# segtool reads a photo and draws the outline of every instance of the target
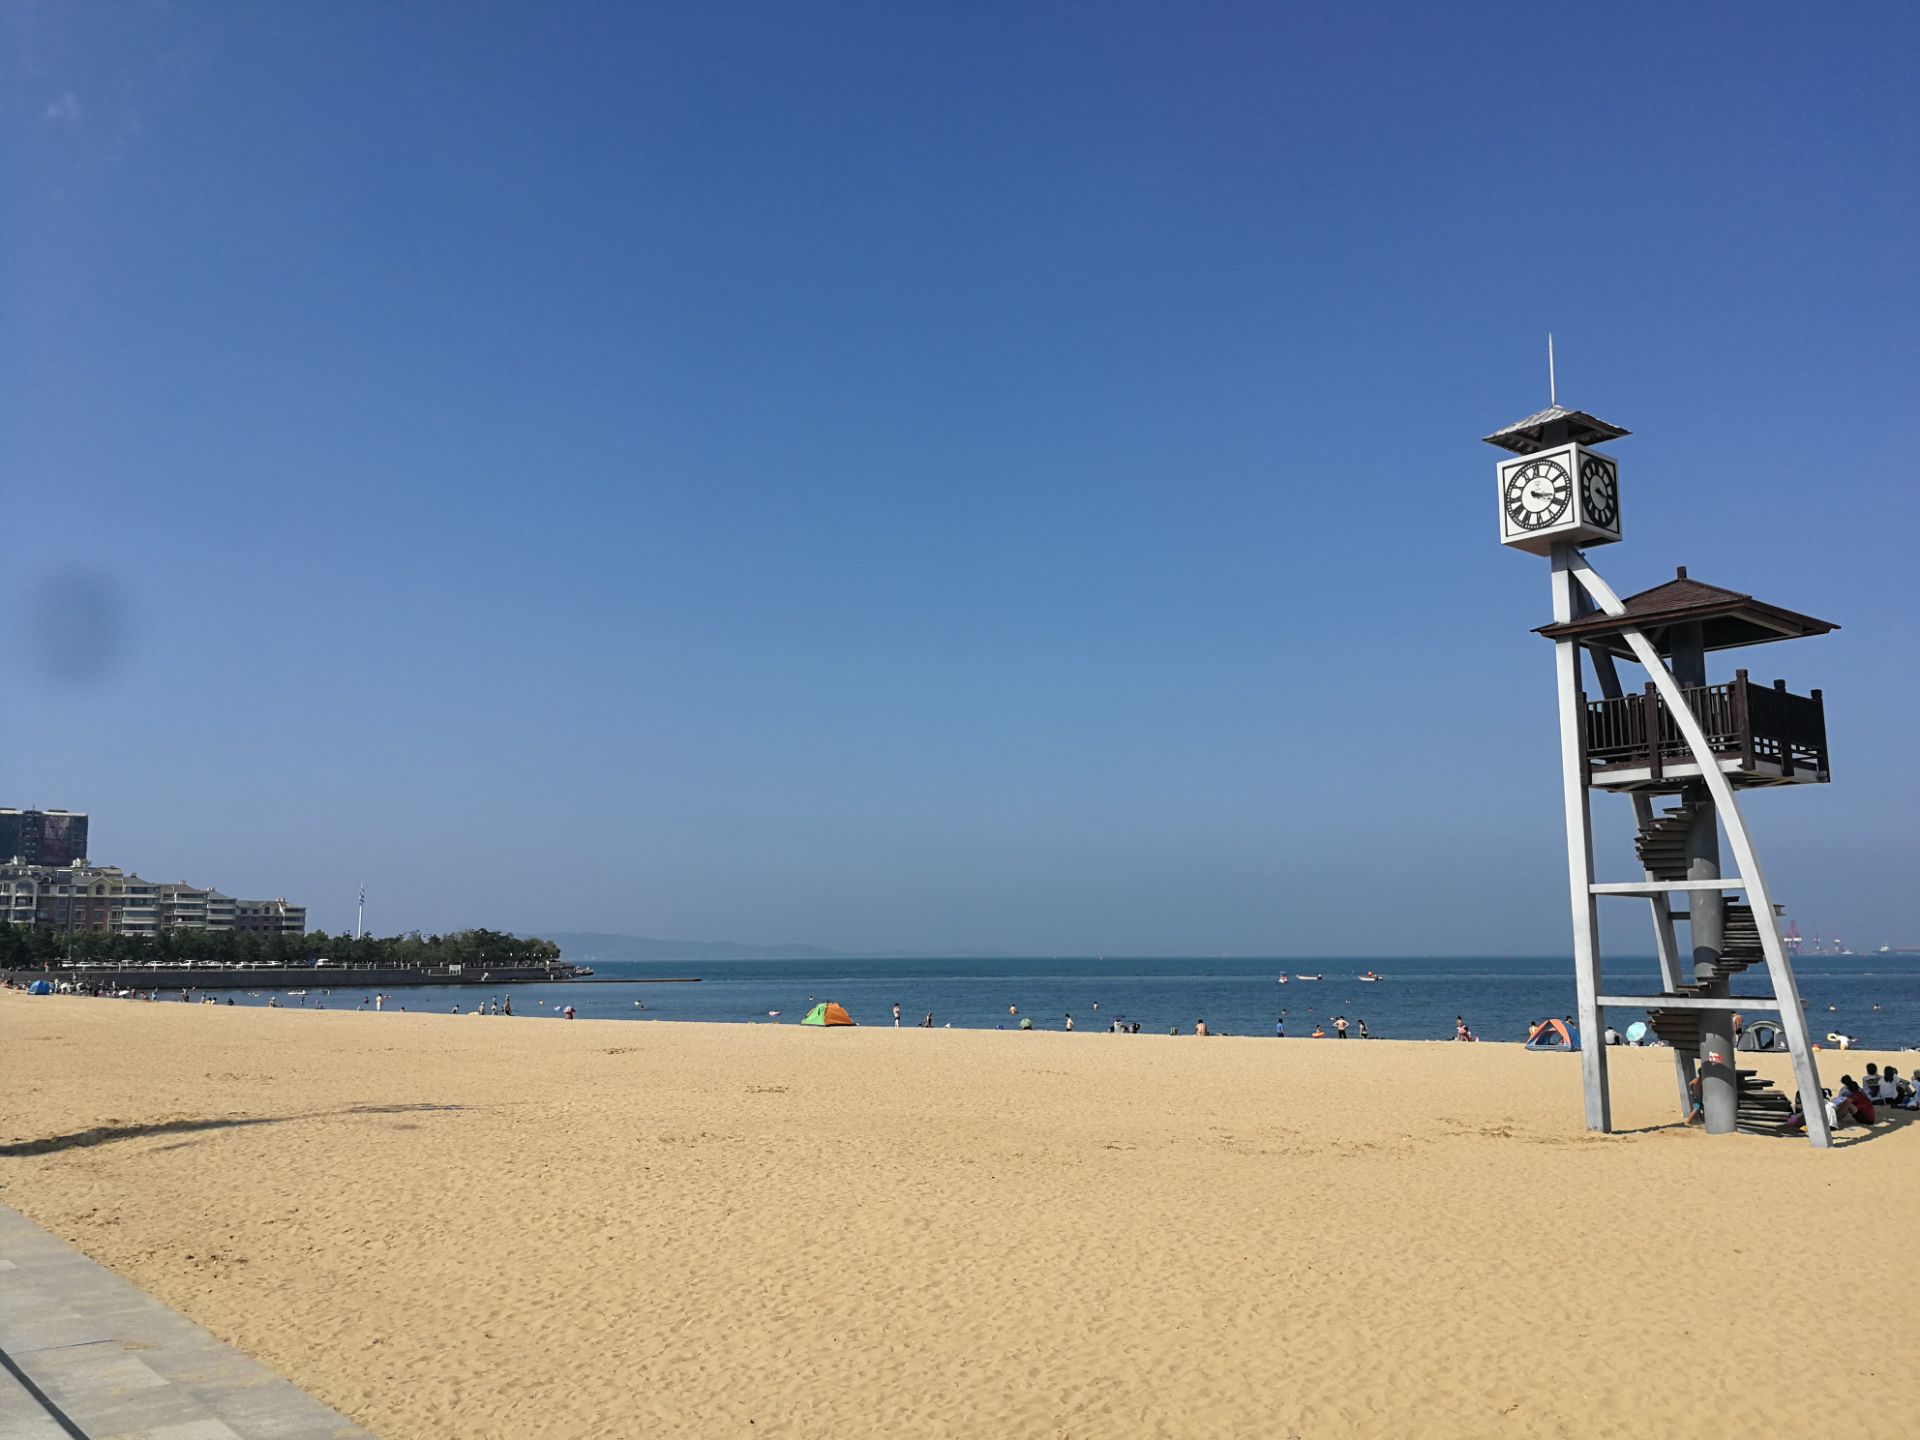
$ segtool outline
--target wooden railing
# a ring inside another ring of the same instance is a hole
[[[1808,697],[1788,693],[1782,680],[1770,687],[1754,685],[1742,669],[1731,683],[1684,689],[1687,706],[1700,724],[1715,757],[1739,757],[1742,770],[1755,770],[1757,761],[1776,766],[1784,778],[1808,770],[1825,777],[1829,767],[1822,692],[1816,688]],[[1673,717],[1650,682],[1642,694],[1587,701],[1586,750],[1593,771],[1646,767],[1657,780],[1669,764],[1692,762],[1694,758]]]

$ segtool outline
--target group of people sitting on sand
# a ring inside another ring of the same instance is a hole
[[[1858,1082],[1850,1075],[1842,1075],[1837,1087],[1823,1093],[1830,1123],[1835,1129],[1851,1122],[1869,1126],[1877,1123],[1880,1109],[1920,1110],[1920,1090],[1911,1079],[1901,1076],[1891,1065],[1883,1069],[1870,1062],[1865,1068],[1863,1080]],[[1796,1094],[1796,1108],[1784,1127],[1790,1131],[1805,1129],[1805,1118],[1802,1097]]]

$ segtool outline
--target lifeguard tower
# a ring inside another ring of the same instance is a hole
[[[1773,903],[1736,799],[1738,792],[1828,781],[1829,767],[1822,694],[1789,694],[1783,681],[1756,685],[1745,668],[1710,684],[1708,654],[1832,631],[1835,625],[1690,578],[1682,567],[1673,580],[1622,600],[1593,569],[1581,548],[1620,540],[1619,464],[1599,448],[1630,432],[1558,403],[1483,438],[1511,455],[1497,463],[1501,543],[1551,561],[1553,621],[1537,630],[1555,644],[1579,1027],[1590,1040],[1581,1052],[1588,1129],[1612,1129],[1602,1009],[1647,1009],[1654,1033],[1674,1047],[1681,1110],[1689,1112],[1696,1078],[1708,1133],[1777,1126],[1791,1110],[1790,1100],[1735,1064],[1733,1012],[1777,1012],[1802,1096],[1808,1136],[1816,1147],[1831,1143],[1804,1014]],[[1598,952],[1598,899],[1633,897],[1650,904],[1662,985],[1659,995],[1612,994],[1603,982]],[[1590,804],[1594,791],[1626,795],[1635,811],[1641,880],[1595,882]],[[1767,969],[1772,996],[1731,996],[1730,978],[1758,964]],[[1648,679],[1637,694],[1622,687],[1619,661],[1641,665]],[[1731,874],[1721,871],[1721,830],[1734,863]],[[1687,924],[1688,954],[1676,944],[1676,923]],[[1600,696],[1590,697],[1584,679],[1590,667]]]

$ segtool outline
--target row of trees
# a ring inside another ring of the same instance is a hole
[[[0,969],[37,969],[69,963],[100,962],[130,966],[194,964],[307,966],[324,957],[334,966],[440,970],[452,965],[488,967],[553,964],[560,959],[560,949],[555,942],[480,929],[424,937],[417,931],[393,937],[330,935],[319,931],[296,936],[264,936],[232,932],[169,929],[152,936],[22,926],[0,921]]]

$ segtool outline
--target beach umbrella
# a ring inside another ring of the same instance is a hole
[[[1634,1022],[1627,1028],[1627,1038],[1631,1044],[1638,1045],[1644,1041],[1648,1033],[1649,1026],[1644,1022]]]

